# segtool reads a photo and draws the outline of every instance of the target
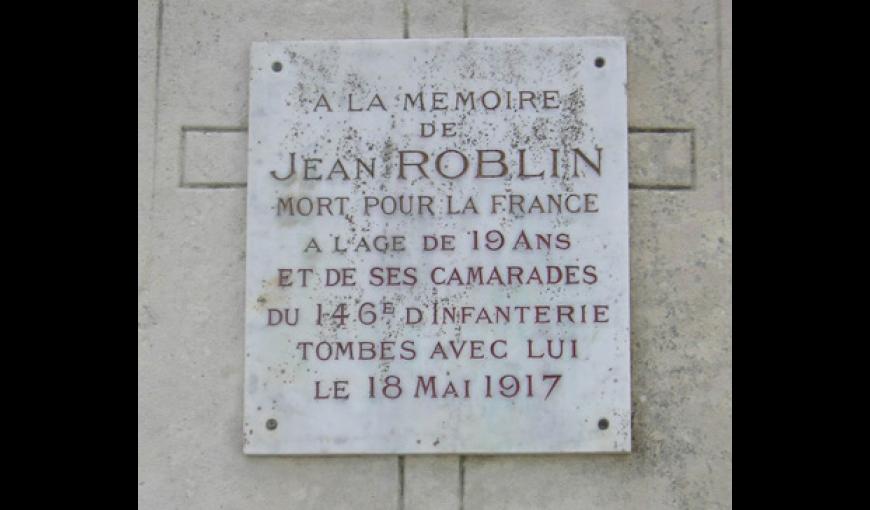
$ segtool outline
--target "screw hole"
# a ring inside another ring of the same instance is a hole
[[[283,66],[282,65],[280,62],[276,61],[277,62],[273,62],[272,66],[272,70],[275,72],[279,72],[281,71]]]
[[[266,421],[266,428],[269,430],[274,430],[277,428],[278,424],[277,420],[273,419],[275,418],[271,418]]]
[[[595,66],[599,68],[600,68],[604,67],[605,63],[606,63],[604,58],[603,57],[599,57],[595,59]]]
[[[605,418],[603,418],[598,421],[598,428],[601,430],[607,430],[609,427],[609,421]]]

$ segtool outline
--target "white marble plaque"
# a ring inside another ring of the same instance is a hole
[[[629,275],[626,81],[626,49],[622,38],[582,38],[316,41],[254,43],[251,56],[247,221],[246,364],[244,399],[244,451],[251,454],[630,452]]]

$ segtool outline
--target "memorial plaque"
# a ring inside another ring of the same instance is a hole
[[[630,450],[629,278],[626,70],[625,43],[618,37],[580,38],[315,41],[254,43],[251,54],[247,215],[246,368],[244,398],[244,450],[251,454],[626,452]]]

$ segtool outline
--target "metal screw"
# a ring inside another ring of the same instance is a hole
[[[272,64],[272,70],[275,72],[279,72],[281,71],[283,66],[282,65],[280,62],[276,61]]]
[[[598,422],[598,428],[601,430],[607,430],[609,427],[609,421],[605,418],[601,418]]]
[[[269,430],[274,430],[277,428],[278,424],[277,420],[273,418],[271,418],[266,421],[266,428]]]
[[[604,67],[605,63],[605,59],[601,57],[599,57],[595,59],[595,66],[599,68],[600,68]]]

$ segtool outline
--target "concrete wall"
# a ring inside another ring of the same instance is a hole
[[[730,508],[732,479],[731,300],[731,1],[625,0],[366,0],[138,1],[138,449],[139,509],[329,508],[426,509],[585,508],[593,509]],[[245,241],[245,135],[247,111],[247,54],[251,41],[295,39],[526,36],[621,35],[627,39],[629,54],[629,107],[631,179],[633,453],[625,455],[249,458],[242,454],[243,316]]]

